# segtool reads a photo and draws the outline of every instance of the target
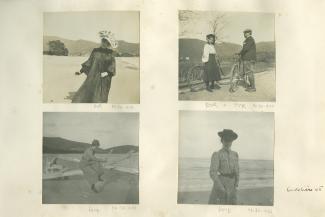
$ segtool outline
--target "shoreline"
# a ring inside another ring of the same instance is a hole
[[[62,179],[42,180],[42,203],[45,204],[139,204],[139,176],[137,175],[127,173],[113,170],[110,170],[105,172],[104,178],[105,182],[105,186],[103,190],[99,193],[95,193],[91,190],[89,185],[82,175],[73,176],[68,179]]]
[[[261,188],[241,189],[237,190],[237,205],[243,205],[264,206],[273,206],[274,192],[274,188],[272,187],[259,187]],[[210,195],[210,191],[192,191],[190,192],[178,192],[178,204],[208,204],[209,197]]]

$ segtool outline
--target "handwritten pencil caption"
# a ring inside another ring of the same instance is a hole
[[[274,109],[274,104],[270,103],[263,104],[255,103],[248,103],[250,104],[242,103],[226,103],[210,102],[206,102],[205,104],[205,108],[208,109],[231,109],[238,110],[236,109],[245,110],[265,110]]]
[[[322,185],[318,186],[311,187],[309,186],[291,187],[287,187],[286,191],[289,192],[320,192],[325,191],[324,186]]]

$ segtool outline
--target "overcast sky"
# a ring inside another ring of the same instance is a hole
[[[183,30],[187,30],[187,34],[180,36],[183,38],[195,38],[205,40],[207,34],[212,33],[211,28],[209,24],[210,20],[217,14],[221,14],[221,13],[225,15],[223,20],[224,24],[223,34],[224,38],[223,41],[230,42],[238,44],[242,44],[244,39],[243,34],[243,29],[249,28],[253,30],[253,36],[257,42],[266,41],[274,41],[274,30],[275,26],[274,21],[274,14],[270,13],[256,13],[222,12],[217,12],[209,11],[205,12],[201,11],[196,11],[187,22],[180,22],[180,34]]]
[[[49,36],[57,36],[62,37],[68,39],[77,40],[82,39],[91,41],[95,42],[99,42],[98,32],[104,30],[110,31],[114,33],[117,40],[123,40],[128,42],[139,43],[139,12],[133,11],[122,11],[124,12],[116,11],[107,11],[105,12],[50,12],[44,13],[44,18],[43,22],[44,30],[44,35]]]
[[[99,113],[89,112],[46,112],[43,116],[43,135],[46,137],[60,137],[74,141],[90,143],[94,139],[98,139],[100,142],[103,148],[122,145],[134,145],[138,146],[138,130],[139,126],[138,113],[115,113],[103,112]]]
[[[213,152],[219,150],[222,146],[218,133],[224,129],[231,129],[238,134],[238,139],[233,142],[232,149],[238,152],[241,159],[250,159],[273,160],[274,132],[274,117],[273,113],[256,112],[252,113],[248,112],[212,112],[190,111],[182,111],[180,114],[180,142],[179,153],[180,157],[197,157],[210,158]]]

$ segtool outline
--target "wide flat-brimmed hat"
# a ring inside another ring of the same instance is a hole
[[[205,38],[212,38],[216,39],[216,38],[215,34],[209,34],[205,36],[207,37]]]
[[[242,32],[245,33],[252,33],[252,30],[250,29],[246,29]]]
[[[223,139],[227,141],[232,141],[237,139],[238,137],[238,136],[233,130],[229,129],[225,129],[222,131],[218,132],[218,135]]]
[[[105,39],[110,43],[112,48],[114,48],[114,49],[118,47],[118,43],[114,36],[114,34],[110,31],[109,31],[103,30],[105,31],[100,31],[99,33],[99,37],[103,39]]]
[[[95,138],[92,142],[92,146],[100,146],[100,144],[98,140],[96,139]]]

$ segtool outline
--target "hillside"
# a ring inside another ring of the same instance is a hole
[[[190,60],[195,61],[201,61],[202,51],[203,53],[203,47],[206,42],[198,39],[179,39],[179,57],[190,57]],[[221,58],[225,59],[232,58],[233,55],[241,50],[242,46],[237,44],[225,42],[220,43],[222,44],[217,44],[216,47],[217,51]],[[257,55],[259,59],[259,54],[263,53],[263,57],[265,53],[269,54],[269,56],[274,56],[275,54],[275,42],[260,42],[256,44],[257,48]]]
[[[59,40],[64,43],[66,47],[69,51],[69,55],[72,56],[84,56],[89,55],[94,48],[99,47],[99,43],[91,42],[93,41],[81,40],[71,40],[59,37],[53,36],[43,36],[43,51],[48,51],[48,42],[51,41],[55,40]],[[139,44],[135,43],[130,43],[123,41],[117,41],[119,42],[119,46],[117,49],[118,54],[122,56],[139,56],[140,51],[140,47]]]
[[[83,153],[86,148],[90,147],[90,144],[88,143],[79,142],[73,141],[58,137],[43,137],[43,153],[50,153],[54,154],[54,153],[58,154],[58,153],[62,154],[67,153]],[[120,154],[127,153],[131,151],[138,152],[138,148],[137,146],[129,145],[125,145],[121,146],[118,146],[106,149],[98,148],[95,153],[103,153]]]

